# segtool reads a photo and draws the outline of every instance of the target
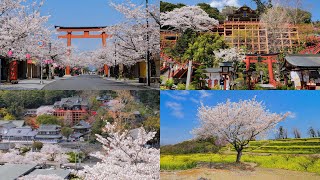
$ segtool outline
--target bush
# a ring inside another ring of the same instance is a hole
[[[221,90],[220,86],[219,85],[215,85],[212,89],[213,90]]]
[[[41,150],[42,146],[43,148],[43,143],[38,141],[35,141],[34,143],[33,141],[32,148],[33,149],[37,151]]]
[[[196,87],[194,85],[190,84],[188,87],[188,90],[196,90]]]
[[[163,80],[164,80],[165,76],[160,76],[160,82],[158,83],[162,84]]]
[[[85,156],[84,153],[80,152],[81,153],[69,152],[66,154],[70,156],[68,158],[69,162],[74,163],[79,162],[79,157],[81,160],[84,159]]]
[[[186,89],[186,85],[184,84],[179,83],[177,86],[177,90],[185,90]]]
[[[174,84],[174,83],[173,79],[170,79],[166,81],[165,86],[171,89]]]
[[[254,90],[266,90],[264,88],[259,85],[256,84],[254,87]]]
[[[185,141],[181,143],[173,145],[168,145],[160,147],[162,155],[163,154],[183,154],[202,153],[217,153],[220,149],[220,147],[214,144],[215,140],[214,138],[207,138],[209,139],[199,140],[195,140]]]

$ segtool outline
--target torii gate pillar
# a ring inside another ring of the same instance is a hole
[[[68,32],[67,35],[67,47],[71,47],[71,34],[72,36],[71,32]],[[66,65],[65,74],[66,76],[70,76],[70,65]],[[71,50],[69,49],[67,53],[68,53],[68,58],[70,59],[71,54]]]
[[[106,47],[106,39],[111,36],[107,34],[103,31],[106,27],[107,26],[95,27],[67,27],[55,26],[58,32],[64,32],[68,33],[66,35],[58,36],[58,38],[63,38],[67,39],[67,46],[70,47],[72,38],[101,38],[102,40],[102,46],[105,47]],[[109,68],[105,63],[104,68],[104,73],[107,77],[109,72]],[[67,65],[66,68],[65,73],[67,76],[70,75],[70,65]],[[83,32],[83,34],[72,34],[72,32]],[[90,34],[90,32],[101,32],[101,34]],[[71,50],[68,50],[68,55],[70,58],[71,54]]]

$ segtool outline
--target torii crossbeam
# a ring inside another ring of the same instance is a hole
[[[108,26],[89,27],[71,27],[55,26],[55,29],[59,32],[65,32],[68,34],[58,36],[58,38],[68,39],[67,40],[67,45],[68,47],[71,46],[71,40],[77,38],[100,38],[102,41],[102,46],[105,47],[106,47],[106,39],[112,36],[107,34],[102,30],[104,29]],[[70,67],[68,64],[66,67],[66,75],[70,75]],[[108,75],[108,66],[106,65],[104,65],[104,71],[105,75]],[[90,34],[90,32],[101,32],[101,34]],[[81,34],[71,34],[74,32],[84,32]]]

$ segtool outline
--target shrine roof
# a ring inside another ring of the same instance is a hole
[[[320,68],[320,55],[289,55],[285,57],[286,60],[291,66],[303,68]]]

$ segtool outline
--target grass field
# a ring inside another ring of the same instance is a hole
[[[252,141],[244,151],[241,161],[244,162],[250,162],[257,163],[260,167],[285,169],[290,170],[320,173],[320,138],[311,138],[309,139],[293,139],[279,140],[257,141]],[[221,149],[219,154],[201,154],[161,155],[161,159],[160,164],[161,170],[178,170],[195,168],[198,162],[211,162],[213,163],[222,162],[226,163],[235,162],[236,157],[235,152],[230,146]]]

